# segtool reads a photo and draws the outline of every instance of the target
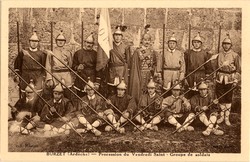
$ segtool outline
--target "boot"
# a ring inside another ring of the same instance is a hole
[[[209,136],[213,129],[209,127],[207,127],[207,129],[201,133],[205,136]]]
[[[231,126],[231,124],[229,120],[229,117],[231,109],[231,104],[226,104],[225,118],[225,123],[227,126]]]
[[[222,123],[224,120],[224,115],[225,115],[224,111],[226,107],[225,106],[225,105],[220,104],[221,112],[220,113],[220,117],[217,121],[218,124]]]
[[[114,129],[109,125],[108,124],[105,128],[105,131],[108,132],[112,131]]]
[[[214,133],[212,134],[219,135],[223,135],[225,133],[223,131],[215,128],[213,128],[212,132]]]
[[[101,132],[95,128],[94,128],[90,131],[96,135],[94,136],[100,136],[101,134]]]

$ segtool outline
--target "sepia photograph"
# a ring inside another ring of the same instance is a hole
[[[16,161],[20,160],[6,155],[25,153],[28,159],[43,160],[28,156],[33,154],[52,160],[61,157],[66,157],[72,160],[78,159],[89,161],[112,158],[124,160],[128,158],[140,160],[149,159],[153,161],[168,160],[182,161],[192,159],[196,161],[222,161],[226,158],[235,157],[229,160],[248,161],[249,155],[248,151],[249,121],[243,101],[243,92],[248,90],[242,74],[247,78],[246,66],[242,66],[248,53],[244,52],[244,32],[249,27],[246,20],[247,14],[243,4],[224,6],[217,5],[199,6],[168,5],[162,1],[157,5],[151,5],[140,6],[136,3],[123,7],[119,5],[115,6],[101,3],[97,5],[93,2],[88,1],[91,5],[75,0],[73,6],[64,4],[39,2],[37,5],[21,5],[5,1],[1,8],[7,6],[2,13],[3,18],[1,33],[5,35],[1,41],[1,49],[5,54],[1,56],[1,103],[2,107],[1,112],[1,141],[7,147],[1,147],[1,156],[8,160]]]

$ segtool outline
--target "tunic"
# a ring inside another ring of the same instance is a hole
[[[105,105],[103,100],[100,96],[96,95],[95,94],[93,98],[90,99],[87,95],[83,97],[82,96],[82,100],[86,103],[84,103],[81,101],[79,101],[78,106],[78,111],[76,113],[77,116],[81,115],[85,117],[87,120],[87,121],[91,123],[97,120],[98,118],[99,120],[101,119],[91,108],[92,108],[97,112],[97,113],[102,112],[105,110]],[[92,107],[90,108],[89,109],[89,106]],[[88,106],[86,105],[90,105]]]
[[[235,79],[240,80],[241,66],[241,60],[239,55],[232,50],[231,50],[227,52],[223,52],[219,53],[217,60],[217,67],[218,67],[222,66],[223,62],[228,61],[229,61],[229,65],[224,66],[217,72],[216,77],[216,83],[217,81],[216,88],[216,94],[218,98],[226,92],[232,87],[232,83],[233,83]],[[231,91],[221,98],[220,98],[219,102],[222,103],[231,103],[232,101],[233,91]]]
[[[187,51],[184,53],[186,66],[186,75],[190,74],[192,72],[197,69],[197,68],[208,60],[210,59],[211,55],[206,51],[201,49],[200,51],[196,51],[192,49],[193,50]],[[212,68],[211,61],[210,61],[200,68],[194,73],[188,77],[187,78],[187,82],[188,80],[189,87],[193,87],[195,82],[197,83],[201,81],[200,79],[206,77],[206,74],[210,74],[213,70]]]
[[[184,113],[189,109],[191,109],[191,106],[188,100],[184,97],[182,99],[178,97],[177,98],[172,95],[170,96],[166,97],[168,98],[163,99],[162,104],[162,109],[170,110],[165,112],[165,119],[167,119],[170,115],[174,115],[173,114],[174,113],[179,114],[183,114]],[[172,111],[170,112],[168,112],[170,111]],[[172,113],[171,112],[174,112]]]
[[[183,79],[184,78],[185,70],[185,64],[184,55],[181,51],[177,50],[170,51],[170,49],[169,49],[164,53],[163,68],[163,86],[167,88],[169,83],[173,83],[177,80],[179,81]]]
[[[86,81],[88,81],[88,77],[90,77],[90,80],[93,82],[100,82],[100,80],[99,76],[96,71],[96,66],[97,52],[93,50],[79,49],[81,50],[76,51],[73,58],[73,66],[72,64],[73,69],[77,71],[77,69],[80,64],[83,64],[84,68],[81,72],[76,72]],[[74,83],[74,86],[77,90],[82,91],[83,91],[86,84],[80,79],[77,76]]]
[[[144,114],[151,116],[155,115],[161,108],[160,106],[161,106],[162,99],[161,97],[160,99],[158,94],[155,94],[152,98],[148,95],[150,94],[143,94],[140,99],[139,104],[139,109],[141,110],[148,106],[150,104],[151,104],[144,112]],[[152,104],[150,103],[156,99],[157,99],[161,102],[159,103],[155,102]]]
[[[115,43],[113,43],[113,48],[110,52],[109,69],[109,82],[110,84],[114,84],[114,81],[115,77],[119,77],[120,82],[122,78],[123,77],[126,84],[128,84],[128,70],[130,59],[130,52],[126,45],[122,42],[118,45]]]
[[[66,67],[52,55],[47,54],[46,67],[46,69],[49,71],[56,77],[60,80],[64,79],[65,83],[65,84],[67,87],[71,87],[73,84],[72,76],[71,75],[70,70]],[[67,65],[71,68],[72,66],[73,59],[72,54],[70,51],[63,47],[55,47],[53,53],[56,57],[60,59],[63,63]],[[58,81],[52,77],[48,72],[47,75],[46,80],[53,79],[53,80],[56,86],[58,83]]]
[[[28,54],[29,54],[42,65],[45,66],[46,58],[46,54],[43,52],[39,50],[35,51],[31,51],[30,49],[26,50],[23,50],[19,53],[18,54],[17,58],[15,59],[14,66],[15,71],[17,71],[26,82],[30,83],[30,80],[33,79],[35,85],[37,90],[40,91],[42,90],[43,86],[44,79],[46,74],[43,68],[39,65],[33,60],[32,60]],[[23,92],[27,85],[22,81],[20,81],[20,87]]]
[[[136,109],[136,104],[134,98],[129,95],[125,94],[123,97],[119,97],[116,95],[114,95],[110,97],[111,103],[115,106],[121,111],[119,112],[117,110],[110,105],[107,105],[107,108],[113,110],[114,113],[119,115],[120,117],[121,115],[121,113],[120,112],[124,112],[125,111],[129,112],[129,113],[131,117]]]
[[[59,128],[66,123],[60,119],[62,118],[59,117],[60,114],[62,117],[68,117],[66,118],[70,119],[73,117],[73,113],[75,110],[74,106],[72,105],[71,101],[66,98],[62,98],[59,102],[55,102],[54,99],[52,99],[48,101],[49,105],[55,108],[57,112],[52,113],[50,110],[49,106],[47,104],[45,105],[44,106],[41,113],[41,121],[46,122],[44,123],[50,124],[55,127]]]

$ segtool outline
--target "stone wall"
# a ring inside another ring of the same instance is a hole
[[[159,42],[158,50],[162,49],[163,22],[166,24],[166,40],[174,31],[178,40],[178,47],[183,50],[188,47],[188,25],[190,21],[192,27],[191,36],[192,39],[200,30],[201,35],[204,39],[204,48],[210,49],[214,52],[217,50],[218,42],[219,24],[222,23],[221,41],[223,40],[227,32],[229,32],[231,36],[234,45],[233,48],[236,52],[241,53],[241,9],[233,8],[221,8],[217,9],[211,8],[166,8],[124,8],[110,8],[109,10],[112,27],[114,31],[115,26],[122,23],[128,27],[128,28],[124,35],[124,42],[133,44],[135,38],[138,34],[138,30],[143,31],[143,27],[147,24],[151,24],[150,33],[154,38],[156,31],[159,31],[159,40],[155,42]],[[50,37],[51,31],[50,26],[50,22],[54,22],[53,38],[55,38],[62,28],[67,39],[67,43],[71,44],[76,43],[76,48],[80,48],[81,40],[81,20],[84,24],[84,39],[92,32],[96,32],[98,28],[96,24],[96,17],[99,13],[101,9],[89,8],[81,9],[77,8],[12,8],[9,11],[9,43],[14,44],[17,42],[16,35],[17,35],[16,26],[16,21],[18,20],[20,24],[20,39],[22,48],[26,47],[33,28],[36,29],[41,40],[41,48],[49,48],[50,44]]]

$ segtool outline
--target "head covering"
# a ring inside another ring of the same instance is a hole
[[[180,84],[178,84],[177,85],[178,81],[175,81],[175,84],[177,84],[173,89],[174,90],[181,90],[182,88]]]
[[[117,89],[122,89],[126,90],[127,88],[127,86],[124,81],[124,79],[123,77],[120,83],[117,87]]]
[[[116,35],[114,34],[119,35],[123,35],[123,34],[121,30],[121,26],[117,26],[116,29],[116,31],[112,34]]]
[[[87,90],[91,90],[91,89],[95,88],[95,87],[94,83],[90,80],[90,77],[88,77],[88,84],[85,85],[85,89]]]
[[[168,42],[173,41],[177,43],[177,39],[175,37],[175,33],[173,32],[171,37],[169,38]]]
[[[207,84],[203,81],[199,84],[198,88],[199,90],[204,89],[208,89],[208,88]]]
[[[33,33],[29,40],[30,41],[39,41],[39,39],[37,35],[36,31],[33,31]]]
[[[58,34],[58,37],[57,35],[56,40],[59,40],[66,41],[66,39],[64,35],[63,34],[63,29],[62,31],[61,29],[60,34]]]
[[[63,92],[64,91],[63,86],[61,83],[58,83],[53,90],[55,92]],[[63,78],[61,82],[64,84],[65,84],[65,82]]]
[[[144,28],[145,30],[143,36],[142,34],[142,39],[151,39],[151,35],[149,34],[149,30],[150,26],[148,23]]]
[[[155,88],[156,86],[155,82],[153,81],[153,77],[151,76],[149,83],[147,85],[148,88]]]
[[[202,43],[202,38],[200,37],[200,33],[199,31],[195,37],[194,37],[192,41],[198,41]]]
[[[26,88],[25,87],[25,92],[32,92],[34,91],[30,88],[31,86],[34,90],[35,87],[33,79],[30,79],[29,87],[28,84]]]
[[[94,40],[93,33],[92,33],[87,37],[86,42],[91,43],[95,44],[94,43]]]
[[[222,43],[231,44],[232,44],[232,41],[231,41],[229,33],[227,33],[227,35],[225,39],[224,39]]]

